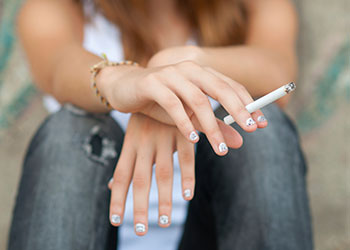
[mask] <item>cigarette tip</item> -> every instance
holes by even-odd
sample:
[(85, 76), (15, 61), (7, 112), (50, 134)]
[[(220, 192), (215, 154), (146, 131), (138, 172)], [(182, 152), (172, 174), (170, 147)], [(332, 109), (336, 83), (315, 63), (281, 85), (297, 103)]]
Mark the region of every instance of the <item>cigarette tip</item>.
[(290, 82), (290, 83), (285, 85), (285, 91), (287, 94), (295, 90), (296, 86), (294, 82)]

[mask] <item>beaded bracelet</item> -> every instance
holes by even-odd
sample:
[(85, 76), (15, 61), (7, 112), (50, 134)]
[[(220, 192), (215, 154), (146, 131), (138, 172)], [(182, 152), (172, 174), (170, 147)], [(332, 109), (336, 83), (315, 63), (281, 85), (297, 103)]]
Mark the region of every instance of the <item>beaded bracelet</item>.
[(104, 60), (94, 65), (90, 68), (91, 78), (91, 86), (94, 91), (96, 95), (100, 99), (101, 103), (105, 105), (108, 109), (112, 109), (112, 107), (106, 98), (102, 96), (97, 86), (96, 82), (96, 78), (99, 72), (104, 68), (108, 66), (114, 66), (125, 65), (138, 66), (139, 64), (135, 62), (127, 60), (126, 61), (116, 62), (112, 62), (108, 60), (107, 56), (103, 52), (102, 56)]

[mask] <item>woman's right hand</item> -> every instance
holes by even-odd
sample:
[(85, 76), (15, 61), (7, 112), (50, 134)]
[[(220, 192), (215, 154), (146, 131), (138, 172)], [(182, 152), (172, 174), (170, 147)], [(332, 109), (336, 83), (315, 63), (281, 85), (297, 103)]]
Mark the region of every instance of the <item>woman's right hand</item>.
[(196, 129), (206, 134), (215, 152), (221, 155), (227, 149), (222, 132), (219, 127), (218, 120), (216, 119), (207, 96), (211, 97), (219, 102), (245, 131), (250, 132), (255, 131), (257, 127), (265, 127), (268, 123), (263, 119), (258, 119), (259, 115), (263, 117), (262, 111), (256, 111), (252, 115), (246, 110), (245, 106), (254, 100), (242, 85), (214, 70), (210, 68), (201, 66), (191, 61), (185, 61), (174, 64), (158, 67), (147, 68), (137, 67), (132, 68), (121, 77), (116, 78), (114, 72), (117, 68), (109, 67), (102, 70), (97, 79), (97, 83), (100, 88), (102, 93), (109, 101), (112, 107), (122, 112), (129, 113), (141, 112), (159, 121), (176, 125), (181, 133), (190, 141), (197, 142), (199, 138), (197, 134)]

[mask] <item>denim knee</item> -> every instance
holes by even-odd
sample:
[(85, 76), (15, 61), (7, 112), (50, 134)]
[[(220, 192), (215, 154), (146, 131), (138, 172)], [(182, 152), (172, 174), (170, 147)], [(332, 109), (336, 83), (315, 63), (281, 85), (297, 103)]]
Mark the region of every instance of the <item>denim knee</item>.
[[(16, 202), (9, 243), (9, 249), (98, 249), (98, 246), (107, 240), (110, 229), (108, 215), (110, 193), (106, 185), (113, 174), (123, 140), (123, 133), (120, 127), (107, 114), (90, 114), (71, 105), (64, 105), (60, 111), (50, 116), (41, 126), (34, 137), (28, 150), (23, 167), (21, 182)], [(79, 232), (80, 237), (73, 236), (75, 232)]]
[(216, 176), (217, 183), (213, 183), (214, 187), (226, 180), (228, 184), (234, 185), (234, 180), (239, 182), (245, 179), (246, 175), (251, 179), (250, 185), (254, 182), (261, 183), (270, 183), (265, 188), (270, 188), (277, 183), (286, 182), (292, 182), (291, 177), (296, 175), (302, 177), (306, 174), (306, 166), (303, 154), (300, 147), (298, 135), (294, 125), (284, 113), (275, 105), (271, 105), (262, 110), (269, 121), (268, 128), (260, 129), (252, 133), (246, 133), (235, 124), (234, 127), (243, 137), (243, 146), (238, 149), (230, 149), (228, 154), (223, 157), (212, 156), (213, 164), (222, 166), (223, 167), (213, 169), (213, 175)]
[(42, 146), (42, 150), (38, 153), (42, 153), (45, 158), (48, 158), (55, 149), (60, 148), (67, 149), (70, 147), (78, 147), (85, 152), (87, 156), (99, 163), (106, 165), (110, 159), (116, 158), (117, 152), (120, 151), (123, 140), (123, 132), (119, 125), (107, 114), (95, 114), (89, 113), (70, 104), (65, 104), (58, 112), (51, 115), (44, 121), (32, 140), (27, 152), (29, 158), (38, 146)]
[[(300, 148), (298, 136), (294, 126), (286, 115), (276, 105), (271, 105), (262, 110), (269, 122), (268, 128), (259, 129), (253, 133), (243, 132), (237, 125), (233, 125), (241, 134), (243, 138), (243, 146), (239, 149), (230, 149), (228, 154), (223, 157), (216, 156), (209, 145), (203, 144), (198, 147), (199, 154), (203, 155), (202, 165), (211, 165), (206, 168), (208, 172), (206, 182), (216, 220), (216, 227), (218, 234), (218, 244), (224, 249), (243, 249), (238, 247), (243, 246), (247, 249), (311, 249), (312, 241), (310, 219), (305, 179), (305, 162)], [(224, 244), (233, 240), (237, 246), (237, 248)], [(244, 232), (246, 237), (242, 237), (240, 232)]]

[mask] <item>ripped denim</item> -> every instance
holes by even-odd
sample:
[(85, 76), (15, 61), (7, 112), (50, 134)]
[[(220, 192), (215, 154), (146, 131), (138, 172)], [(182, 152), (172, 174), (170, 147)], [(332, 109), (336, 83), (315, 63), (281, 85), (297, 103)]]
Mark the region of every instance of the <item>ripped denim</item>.
[[(216, 156), (203, 133), (197, 146), (196, 161), (196, 189), (194, 199), (189, 203), (187, 216), (178, 250), (313, 250), (311, 224), (305, 180), (306, 168), (294, 125), (276, 105), (270, 105), (263, 110), (269, 122), (269, 127), (250, 134), (233, 125), (242, 134), (244, 141), (243, 147), (237, 150), (232, 150), (224, 157)], [(42, 125), (32, 140), (25, 159), (12, 222), (8, 250), (116, 250), (118, 243), (118, 229), (110, 225), (108, 216), (110, 193), (106, 184), (112, 175), (121, 150), (124, 135), (122, 129), (108, 114), (90, 114), (71, 105), (65, 105), (61, 110), (48, 118)], [(222, 119), (226, 112), (220, 108), (215, 113)]]

